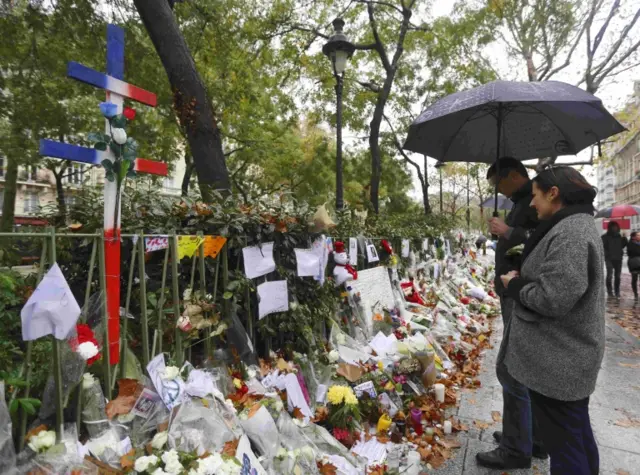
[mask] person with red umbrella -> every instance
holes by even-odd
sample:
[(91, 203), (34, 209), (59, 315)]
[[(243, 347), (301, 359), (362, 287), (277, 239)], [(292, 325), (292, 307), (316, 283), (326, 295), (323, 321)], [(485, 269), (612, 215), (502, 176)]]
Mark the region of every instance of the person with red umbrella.
[(627, 246), (628, 242), (626, 238), (620, 234), (620, 225), (616, 221), (611, 221), (608, 226), (607, 232), (602, 237), (602, 241), (604, 249), (606, 268), (606, 285), (609, 298), (620, 298), (620, 286), (622, 265), (624, 250)]

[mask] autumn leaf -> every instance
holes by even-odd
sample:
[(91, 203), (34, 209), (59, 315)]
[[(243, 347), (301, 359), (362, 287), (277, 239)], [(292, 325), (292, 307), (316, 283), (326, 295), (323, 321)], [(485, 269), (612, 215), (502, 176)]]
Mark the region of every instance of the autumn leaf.
[(135, 453), (136, 455), (135, 449), (133, 449), (127, 453), (120, 458), (120, 464), (123, 470), (127, 471), (129, 470), (133, 470), (135, 462)]
[(295, 407), (292, 413), (292, 415), (295, 419), (302, 420), (304, 419), (304, 416), (300, 409), (301, 408)]
[(315, 423), (321, 422), (326, 420), (327, 419), (329, 414), (328, 410), (326, 406), (321, 406), (316, 409), (315, 419), (312, 421)]
[(499, 422), (502, 421), (501, 413), (498, 411), (492, 411), (491, 413), (493, 421), (495, 422)]
[(625, 419), (622, 419), (614, 422), (615, 425), (618, 426), (626, 428), (633, 428), (640, 427), (640, 419), (634, 418), (629, 418)]
[(239, 439), (234, 439), (236, 440), (226, 442), (221, 453), (223, 455), (225, 455), (231, 457), (235, 457), (237, 449), (239, 443)]
[(38, 434), (43, 431), (47, 431), (47, 426), (43, 424), (41, 424), (28, 432), (25, 436), (25, 440), (27, 440), (27, 441), (32, 437)]
[(474, 426), (475, 424), (477, 428), (481, 430), (489, 428), (491, 424), (481, 421), (475, 420), (474, 422)]
[(640, 368), (640, 363), (623, 363), (619, 362), (618, 364), (623, 367), (634, 368)]
[(462, 445), (460, 441), (455, 438), (451, 438), (447, 437), (447, 438), (438, 440), (438, 444), (447, 449), (451, 449), (460, 448)]
[(324, 464), (321, 462), (317, 462), (317, 465), (321, 475), (337, 475), (337, 468), (333, 465), (329, 463)]
[(630, 472), (629, 472), (625, 470), (619, 469), (617, 470), (616, 471), (616, 475), (631, 475)]

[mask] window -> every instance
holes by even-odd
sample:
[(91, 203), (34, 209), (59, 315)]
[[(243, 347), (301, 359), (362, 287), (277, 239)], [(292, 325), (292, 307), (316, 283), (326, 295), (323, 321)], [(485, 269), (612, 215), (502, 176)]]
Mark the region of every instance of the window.
[(85, 164), (79, 163), (74, 163), (68, 167), (64, 177), (63, 182), (69, 184), (80, 185), (84, 183), (85, 171)]
[(37, 192), (26, 192), (24, 196), (24, 211), (26, 214), (35, 213), (39, 211), (39, 198)]

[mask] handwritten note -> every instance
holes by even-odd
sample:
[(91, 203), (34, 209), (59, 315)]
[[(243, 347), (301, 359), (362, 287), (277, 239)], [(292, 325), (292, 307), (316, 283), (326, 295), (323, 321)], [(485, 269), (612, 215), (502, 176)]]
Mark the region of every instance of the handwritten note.
[(178, 259), (181, 259), (185, 257), (192, 257), (197, 249), (204, 241), (204, 237), (196, 236), (178, 236), (177, 239), (178, 239), (177, 244)]
[(145, 252), (153, 252), (159, 250), (166, 249), (168, 246), (168, 236), (156, 236), (154, 237), (149, 237), (145, 238)]
[(368, 381), (354, 387), (354, 391), (357, 397), (361, 398), (364, 393), (367, 393), (371, 399), (375, 399), (377, 397), (377, 393), (375, 389), (374, 385), (372, 381)]
[(408, 258), (410, 253), (410, 240), (408, 239), (403, 239), (402, 241), (401, 256), (404, 258)]
[(357, 266), (358, 260), (358, 240), (355, 238), (349, 238), (349, 261), (350, 265), (355, 266)]
[(245, 273), (248, 278), (254, 278), (262, 276), (274, 271), (276, 267), (273, 257), (273, 242), (263, 243), (262, 247), (254, 246), (243, 248), (243, 256)]
[(309, 276), (314, 277), (318, 275), (321, 270), (321, 255), (317, 249), (294, 249), (296, 257), (297, 269), (297, 275), (300, 277), (307, 277)]
[(270, 314), (280, 312), (284, 312), (289, 310), (287, 280), (266, 282), (258, 286), (259, 310), (259, 320)]
[(379, 260), (378, 254), (375, 245), (371, 243), (367, 243), (367, 254), (368, 262), (371, 263), (378, 262)]

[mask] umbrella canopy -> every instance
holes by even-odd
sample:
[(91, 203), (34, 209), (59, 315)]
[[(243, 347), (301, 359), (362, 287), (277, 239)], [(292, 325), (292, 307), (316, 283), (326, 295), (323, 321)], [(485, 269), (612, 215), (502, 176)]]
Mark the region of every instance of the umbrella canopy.
[(507, 156), (523, 160), (563, 155), (576, 154), (591, 145), (625, 130), (623, 126), (604, 108), (600, 99), (577, 87), (557, 81), (531, 82), (495, 81), (476, 88), (452, 94), (438, 101), (423, 112), (411, 125), (404, 149), (430, 156), (444, 162), (475, 162), (494, 163), (498, 157)]
[(618, 218), (635, 216), (640, 215), (640, 206), (624, 204), (598, 210), (595, 218)]
[(513, 207), (513, 202), (508, 198), (502, 195), (498, 195), (497, 199), (498, 199), (496, 207), (496, 201), (494, 196), (486, 200), (482, 204), (482, 208), (492, 208), (502, 210), (511, 210)]

